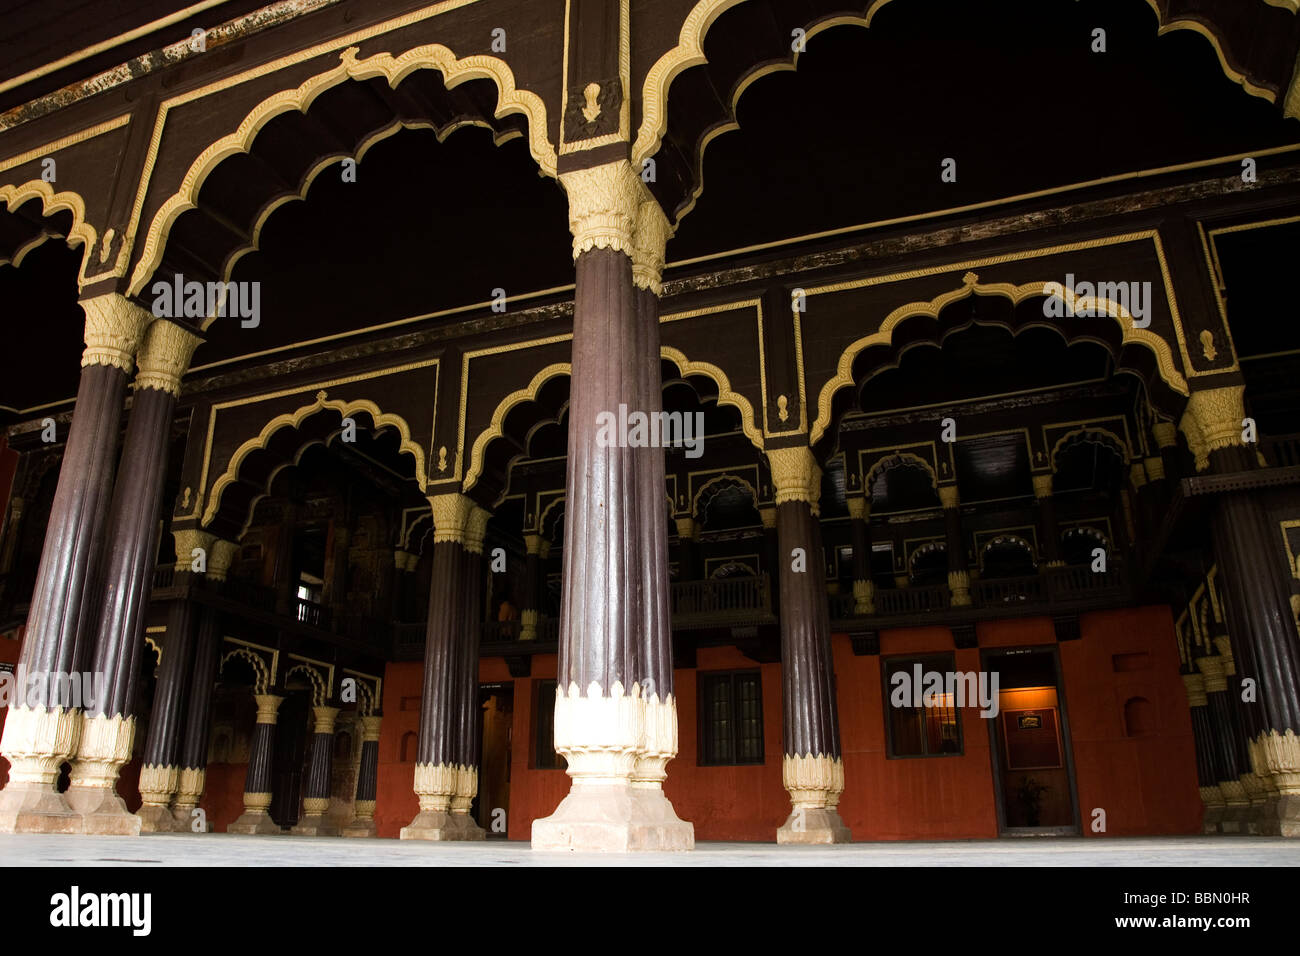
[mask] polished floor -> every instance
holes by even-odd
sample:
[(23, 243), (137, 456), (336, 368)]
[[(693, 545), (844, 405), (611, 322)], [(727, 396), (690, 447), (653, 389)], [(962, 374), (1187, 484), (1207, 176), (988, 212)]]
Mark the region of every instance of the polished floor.
[(527, 843), (496, 840), (474, 844), (413, 843), (387, 839), (365, 840), (279, 836), (252, 837), (223, 834), (167, 834), (128, 838), (118, 836), (0, 835), (0, 866), (343, 866), (549, 866), (560, 865), (709, 866), (1050, 866), (1083, 867), (1140, 866), (1300, 866), (1300, 840), (1246, 837), (1184, 837), (1092, 839), (1017, 839), (994, 841), (858, 843), (834, 847), (786, 847), (754, 843), (700, 843), (693, 853), (617, 855), (534, 853)]

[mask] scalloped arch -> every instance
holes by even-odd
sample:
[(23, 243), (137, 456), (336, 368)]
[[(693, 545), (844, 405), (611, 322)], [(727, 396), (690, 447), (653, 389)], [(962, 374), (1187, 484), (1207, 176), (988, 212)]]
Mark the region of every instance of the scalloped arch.
[(750, 482), (740, 476), (727, 472), (711, 478), (698, 488), (692, 498), (692, 516), (698, 516), (700, 508), (700, 500), (705, 491), (713, 486), (724, 482), (728, 482), (745, 487), (752, 497), (755, 509), (757, 509), (759, 500), (758, 492)]
[(268, 664), (262, 657), (246, 647), (237, 647), (222, 656), (218, 669), (219, 676), (224, 670), (224, 666), (232, 659), (237, 658), (248, 661), (254, 669), (256, 678), (253, 690), (254, 694), (266, 694), (273, 678)]
[[(831, 420), (831, 406), (836, 392), (855, 383), (851, 367), (859, 354), (869, 347), (892, 344), (893, 330), (904, 321), (916, 316), (925, 316), (937, 320), (945, 307), (974, 295), (999, 296), (1009, 299), (1014, 307), (1029, 298), (1044, 296), (1047, 286), (1060, 283), (1050, 280), (1015, 285), (1010, 283), (981, 283), (969, 272), (960, 287), (928, 301), (916, 301), (896, 308), (887, 315), (878, 330), (851, 343), (841, 355), (835, 375), (823, 385), (819, 394), (817, 417), (811, 429), (810, 444), (814, 444), (823, 437)], [(1120, 326), (1122, 345), (1134, 343), (1145, 347), (1154, 354), (1161, 379), (1173, 390), (1185, 396), (1189, 394), (1186, 381), (1178, 369), (1171, 346), (1158, 334), (1133, 325), (1132, 317), (1125, 308), (1109, 299), (1092, 296), (1076, 297), (1072, 288), (1065, 287), (1062, 298), (1075, 312), (1090, 309), (1102, 311)], [(1043, 327), (1056, 328), (1044, 321)]]
[(339, 412), (342, 418), (362, 410), (371, 417), (376, 427), (392, 426), (396, 428), (401, 438), (399, 451), (411, 454), (415, 460), (415, 476), (422, 489), (427, 483), (424, 448), (412, 439), (410, 427), (400, 415), (383, 413), (377, 404), (367, 399), (348, 401), (328, 399), (326, 391), (320, 391), (314, 402), (273, 418), (265, 425), (257, 437), (245, 441), (233, 454), (226, 469), (213, 484), (208, 495), (208, 504), (201, 523), (206, 528), (217, 516), (225, 488), (237, 480), (238, 471), (245, 458), (255, 450), (266, 448), (275, 432), (287, 427), (296, 428), (311, 415), (328, 408)]
[[(667, 131), (669, 92), (672, 82), (686, 69), (709, 62), (702, 49), (705, 37), (718, 17), (746, 0), (699, 0), (685, 18), (676, 46), (661, 55), (648, 72), (642, 86), (642, 119), (633, 148), (633, 162), (639, 166), (643, 160), (656, 154)], [(1254, 84), (1229, 64), (1220, 39), (1204, 24), (1187, 17), (1165, 20), (1156, 0), (1145, 0), (1157, 19), (1157, 36), (1179, 30), (1190, 30), (1203, 36), (1211, 45), (1224, 75), (1252, 95), (1277, 103), (1277, 93)], [(851, 25), (869, 29), (874, 16), (892, 0), (869, 0), (862, 14), (829, 14), (805, 26), (805, 41), (833, 26)], [(717, 136), (740, 127), (733, 118), (707, 131), (701, 141), (694, 162), (698, 182), (691, 192), (689, 201), (674, 214), (677, 222), (691, 211), (703, 190), (703, 157), (709, 143)], [(797, 70), (799, 53), (795, 52), (790, 62), (760, 64), (739, 79), (728, 103), (728, 115), (734, 118), (737, 105), (748, 87), (764, 76), (777, 72)], [(1300, 7), (1300, 0), (1262, 0), (1271, 5), (1295, 11)]]
[(931, 486), (937, 490), (938, 486), (938, 478), (932, 465), (924, 459), (911, 452), (900, 451), (888, 455), (875, 462), (869, 470), (863, 481), (863, 489), (868, 495), (878, 473), (886, 470), (901, 460), (913, 463), (920, 467), (930, 478)]
[(1055, 442), (1049, 456), (1049, 461), (1053, 475), (1057, 470), (1057, 456), (1067, 441), (1076, 436), (1090, 434), (1100, 435), (1106, 439), (1108, 444), (1113, 444), (1115, 451), (1119, 454), (1121, 462), (1126, 464), (1131, 459), (1131, 452), (1128, 442), (1108, 429), (1096, 426), (1082, 426), (1068, 432)]
[(313, 705), (318, 706), (324, 706), (328, 698), (325, 679), (314, 666), (305, 662), (299, 661), (285, 671), (284, 678), (286, 685), (291, 675), (301, 672), (305, 673), (313, 688)]
[(138, 295), (162, 260), (166, 236), (179, 215), (195, 206), (199, 190), (209, 173), (227, 156), (249, 151), (254, 138), (264, 125), (276, 116), (294, 109), (304, 112), (319, 94), (349, 79), (385, 78), (393, 87), (414, 70), (429, 68), (440, 72), (448, 89), (472, 79), (491, 79), (499, 89), (495, 117), (524, 114), (529, 131), (529, 150), (544, 174), (554, 178), (557, 174), (557, 152), (547, 137), (546, 106), (540, 95), (516, 87), (513, 72), (503, 59), (486, 55), (471, 55), (459, 60), (449, 48), (435, 43), (413, 48), (398, 56), (383, 52), (359, 61), (356, 57), (359, 48), (352, 46), (341, 52), (339, 66), (303, 81), (296, 89), (281, 91), (263, 100), (243, 120), (236, 131), (212, 143), (194, 160), (176, 192), (163, 203), (150, 222), (129, 287), (129, 295)]
[(84, 281), (84, 273), (91, 249), (96, 245), (98, 238), (97, 230), (86, 220), (86, 210), (84, 198), (77, 192), (70, 190), (58, 192), (48, 183), (42, 180), (31, 180), (21, 184), (0, 186), (0, 200), (10, 212), (34, 197), (42, 201), (42, 211), (46, 215), (61, 211), (71, 211), (73, 218), (73, 224), (66, 241), (70, 246), (80, 243), (83, 249), (82, 262), (79, 272), (79, 283)]

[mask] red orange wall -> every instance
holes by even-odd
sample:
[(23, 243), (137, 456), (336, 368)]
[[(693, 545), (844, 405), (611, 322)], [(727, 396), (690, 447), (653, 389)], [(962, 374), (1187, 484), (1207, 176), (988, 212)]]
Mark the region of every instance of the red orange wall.
[[(1088, 614), (1081, 619), (1082, 639), (1060, 644), (1064, 700), (1070, 724), (1080, 809), (1086, 835), (1094, 806), (1107, 809), (1107, 835), (1199, 832), (1201, 812), (1190, 723), (1179, 672), (1172, 622), (1167, 608), (1155, 607)], [(884, 631), (880, 636), (881, 656), (854, 656), (848, 636), (833, 636), (846, 786), (839, 810), (857, 840), (994, 838), (998, 833), (988, 725), (975, 706), (962, 709), (962, 756), (889, 760), (886, 755), (881, 657), (953, 651), (957, 671), (979, 671), (979, 649), (955, 650), (949, 629), (934, 627)], [(697, 840), (772, 841), (790, 809), (781, 778), (781, 665), (758, 665), (732, 648), (700, 648), (695, 669), (675, 671), (681, 750), (670, 766), (666, 791), (682, 819), (694, 822)], [(765, 761), (761, 766), (702, 767), (698, 765), (697, 672), (754, 668), (762, 671)], [(556, 656), (535, 656), (530, 678), (511, 679), (501, 659), (484, 659), (479, 676), (483, 682), (513, 681), (514, 708), (508, 837), (527, 841), (533, 819), (550, 814), (569, 789), (565, 772), (534, 768), (534, 714), (537, 681), (555, 678)], [(414, 763), (399, 760), (403, 734), (418, 733), (421, 662), (389, 665), (386, 674), (376, 819), (380, 835), (394, 837), (419, 811), (413, 788)], [(982, 622), (976, 629), (980, 648), (1056, 644), (1050, 618)], [(1131, 739), (1124, 735), (1124, 702), (1134, 695), (1151, 700), (1158, 722), (1152, 735)], [(1114, 655), (1147, 653), (1150, 668), (1116, 673)]]
[[(20, 639), (7, 639), (0, 636), (0, 663), (17, 665), (21, 643)], [(4, 786), (8, 781), (9, 762), (0, 754), (0, 787)], [(0, 707), (0, 733), (2, 733), (8, 709), (7, 707)]]

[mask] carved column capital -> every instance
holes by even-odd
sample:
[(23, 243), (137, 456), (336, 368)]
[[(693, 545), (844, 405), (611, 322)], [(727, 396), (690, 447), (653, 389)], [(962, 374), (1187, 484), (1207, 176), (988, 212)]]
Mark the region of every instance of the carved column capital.
[(1155, 482), (1164, 480), (1166, 476), (1163, 460), (1159, 457), (1147, 457), (1143, 463), (1147, 478), (1151, 481)]
[(1196, 457), (1198, 471), (1205, 467), (1202, 463), (1214, 451), (1243, 444), (1241, 437), (1244, 408), (1244, 384), (1196, 391), (1190, 395), (1181, 426)]
[(336, 719), (340, 709), (335, 707), (327, 706), (316, 706), (312, 708), (314, 723), (313, 734), (333, 734)]
[(193, 551), (197, 548), (202, 549), (207, 555), (205, 566), (209, 565), (215, 535), (197, 528), (177, 529), (172, 531), (177, 559), (174, 567), (176, 571), (188, 571), (192, 569)]
[(1033, 492), (1036, 499), (1049, 498), (1053, 493), (1053, 484), (1054, 474), (1050, 472), (1032, 475)]
[(179, 397), (182, 378), (188, 369), (193, 352), (201, 340), (191, 332), (172, 322), (161, 318), (150, 323), (145, 331), (137, 363), (138, 370), (135, 382), (136, 389), (155, 389), (168, 392), (175, 397)]
[(273, 725), (277, 722), (278, 708), (285, 698), (269, 694), (260, 694), (254, 696), (257, 707), (256, 723)]
[(1158, 448), (1162, 449), (1176, 446), (1177, 427), (1174, 422), (1155, 422), (1150, 428)]
[(434, 543), (465, 543), (471, 512), (475, 506), (473, 500), (459, 493), (442, 494), (428, 497), (432, 511), (434, 530)]
[(226, 580), (230, 567), (239, 548), (239, 544), (223, 539), (217, 539), (212, 543), (208, 565), (208, 576), (212, 579), (218, 581)]
[(376, 742), (380, 739), (382, 719), (382, 715), (367, 715), (359, 718), (362, 732), (362, 742)]
[(821, 473), (811, 449), (806, 446), (785, 447), (766, 451), (776, 492), (775, 499), (777, 505), (790, 501), (806, 502), (815, 509), (820, 499), (820, 481)]
[(561, 174), (559, 178), (569, 198), (569, 222), (573, 240), (573, 255), (575, 259), (591, 249), (611, 249), (632, 255), (639, 208), (644, 196), (644, 186), (628, 161), (619, 160), (603, 165)]
[(483, 554), (487, 523), (491, 516), (491, 512), (474, 504), (471, 509), (466, 526), (465, 541), (465, 549), (474, 554)]
[(81, 363), (83, 367), (97, 364), (113, 366), (129, 374), (146, 328), (155, 318), (139, 305), (116, 293), (109, 293), (80, 301), (86, 317), (84, 339), (86, 344)]
[(1185, 686), (1189, 708), (1203, 707), (1207, 705), (1205, 678), (1201, 673), (1181, 675)]
[(658, 297), (662, 292), (662, 274), (666, 257), (666, 243), (672, 237), (673, 229), (658, 202), (652, 199), (646, 199), (639, 204), (635, 227), (632, 252), (634, 284), (639, 288), (648, 290)]
[(1130, 471), (1130, 479), (1131, 483), (1135, 489), (1140, 489), (1147, 483), (1147, 475), (1143, 463), (1139, 461), (1136, 461), (1131, 464)]
[[(951, 484), (947, 485), (940, 485), (937, 490), (941, 505), (943, 509), (948, 510), (957, 508), (960, 502), (959, 490), (957, 484)], [(1035, 490), (1037, 494), (1037, 485), (1035, 485)]]
[(760, 519), (764, 528), (769, 530), (775, 529), (777, 516), (775, 507), (768, 506), (759, 508)]
[(540, 556), (545, 540), (541, 534), (529, 534), (524, 536), (524, 540), (527, 554)]
[(693, 517), (677, 517), (674, 519), (679, 536), (683, 541), (688, 540), (694, 540), (696, 535), (696, 524)]
[(861, 520), (868, 520), (870, 512), (870, 499), (867, 497), (860, 497), (854, 496), (847, 498), (848, 513), (852, 519)]

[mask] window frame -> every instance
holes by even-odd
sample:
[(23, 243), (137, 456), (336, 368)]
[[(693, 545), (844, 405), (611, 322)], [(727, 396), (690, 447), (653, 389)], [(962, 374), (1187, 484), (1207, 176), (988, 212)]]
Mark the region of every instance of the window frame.
[[(554, 731), (554, 720), (553, 711), (556, 693), (558, 689), (558, 679), (552, 678), (548, 679), (542, 678), (534, 682), (535, 689), (533, 707), (533, 740), (531, 769), (546, 771), (567, 771), (567, 761), (562, 755), (554, 751), (553, 741)], [(549, 745), (545, 745), (542, 732), (544, 719), (551, 731)], [(545, 705), (549, 699), (551, 710), (549, 716), (543, 717)]]
[[(766, 763), (765, 730), (763, 708), (763, 676), (761, 668), (744, 668), (714, 671), (697, 672), (697, 729), (698, 733), (697, 766), (704, 767), (761, 766)], [(708, 743), (711, 720), (708, 711), (707, 692), (710, 685), (724, 679), (729, 680), (731, 685), (730, 706), (730, 753), (726, 759), (710, 759)], [(757, 688), (758, 757), (741, 760), (737, 756), (739, 740), (738, 731), (741, 723), (739, 711), (739, 683), (742, 678), (752, 678)]]
[[(961, 708), (954, 699), (953, 704), (958, 747), (954, 752), (920, 753), (896, 753), (894, 746), (894, 721), (896, 709), (890, 704), (890, 695), (893, 689), (889, 680), (893, 664), (901, 664), (910, 669), (912, 665), (920, 663), (923, 671), (936, 670), (955, 673), (956, 667), (955, 653), (942, 651), (922, 654), (904, 654), (881, 657), (882, 706), (884, 711), (886, 759), (927, 759), (965, 757), (965, 736)], [(921, 738), (922, 746), (928, 748), (928, 738), (923, 732)]]

